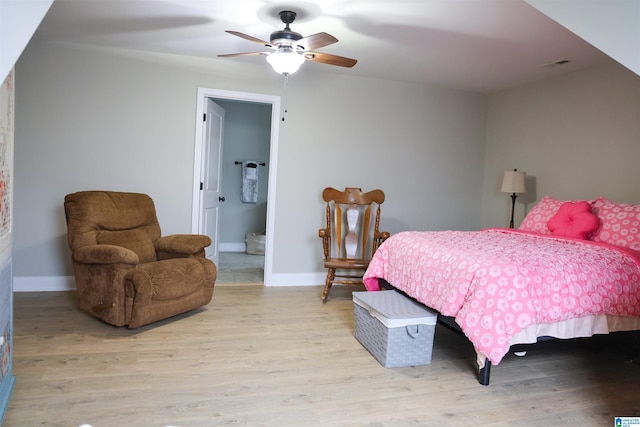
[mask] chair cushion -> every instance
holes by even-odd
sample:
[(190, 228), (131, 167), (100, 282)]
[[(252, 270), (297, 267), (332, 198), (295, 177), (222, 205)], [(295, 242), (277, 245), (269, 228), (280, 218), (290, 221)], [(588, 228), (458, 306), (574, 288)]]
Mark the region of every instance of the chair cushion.
[(120, 246), (131, 250), (137, 254), (141, 263), (156, 261), (156, 251), (151, 236), (145, 231), (138, 229), (132, 229), (134, 230), (111, 231), (99, 231), (96, 236), (97, 244), (106, 244)]
[(190, 294), (199, 290), (205, 282), (205, 272), (200, 261), (192, 258), (177, 258), (172, 259), (142, 264), (138, 265), (138, 270), (144, 271), (148, 276), (151, 283), (152, 292), (151, 299), (156, 301), (171, 300)]

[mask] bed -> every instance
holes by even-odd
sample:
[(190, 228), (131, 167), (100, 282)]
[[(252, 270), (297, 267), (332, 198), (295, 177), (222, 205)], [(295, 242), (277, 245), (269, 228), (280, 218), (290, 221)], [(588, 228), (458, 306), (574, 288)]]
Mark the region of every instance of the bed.
[(541, 337), (568, 339), (612, 332), (640, 330), (640, 206), (615, 203), (603, 198), (587, 201), (562, 201), (546, 196), (534, 207), (518, 229), (489, 229), (478, 231), (405, 231), (391, 236), (378, 248), (363, 278), (367, 290), (375, 291), (387, 284), (440, 313), (443, 320), (450, 319), (473, 345), (477, 355), (480, 384), (488, 385), (491, 365), (497, 365), (515, 344), (533, 344)]

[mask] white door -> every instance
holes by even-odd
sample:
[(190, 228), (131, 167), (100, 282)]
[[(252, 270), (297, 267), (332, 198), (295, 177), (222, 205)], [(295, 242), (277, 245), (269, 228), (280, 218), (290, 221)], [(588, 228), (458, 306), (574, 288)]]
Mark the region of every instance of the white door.
[(211, 98), (206, 98), (203, 119), (203, 130), (204, 138), (202, 148), (201, 183), (201, 205), (199, 233), (209, 236), (213, 242), (206, 250), (206, 257), (212, 260), (217, 266), (219, 254), (218, 250), (219, 236), (218, 229), (220, 204), (224, 199), (221, 194), (221, 169), (225, 110), (214, 102)]

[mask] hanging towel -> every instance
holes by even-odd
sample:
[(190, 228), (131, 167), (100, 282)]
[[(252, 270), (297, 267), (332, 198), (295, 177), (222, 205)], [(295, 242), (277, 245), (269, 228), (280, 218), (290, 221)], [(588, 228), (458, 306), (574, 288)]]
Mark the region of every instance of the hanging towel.
[(241, 201), (244, 203), (257, 203), (258, 195), (258, 164), (254, 161), (242, 161), (242, 173), (241, 196)]

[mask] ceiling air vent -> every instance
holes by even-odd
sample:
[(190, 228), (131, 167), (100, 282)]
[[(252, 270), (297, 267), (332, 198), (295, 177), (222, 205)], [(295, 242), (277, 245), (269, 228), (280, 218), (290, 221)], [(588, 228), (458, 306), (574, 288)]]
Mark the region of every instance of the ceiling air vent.
[(561, 59), (550, 63), (544, 64), (540, 67), (547, 68), (559, 66), (566, 64), (570, 62), (568, 59)]

